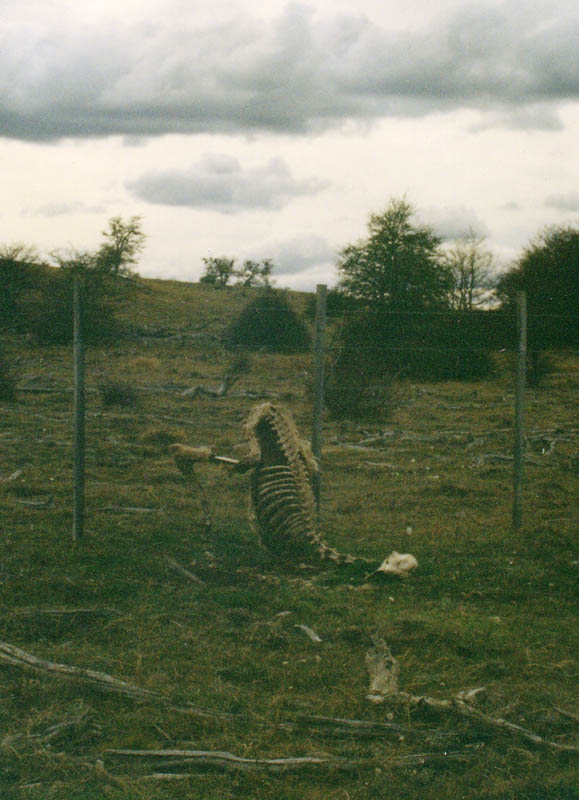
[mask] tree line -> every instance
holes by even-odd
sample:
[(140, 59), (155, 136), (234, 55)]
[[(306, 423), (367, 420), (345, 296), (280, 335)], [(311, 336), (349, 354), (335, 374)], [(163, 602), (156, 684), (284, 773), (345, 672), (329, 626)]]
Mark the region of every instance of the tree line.
[[(485, 377), (493, 371), (492, 351), (512, 347), (515, 336), (513, 308), (517, 291), (527, 291), (530, 362), (538, 375), (542, 352), (552, 347), (576, 347), (579, 342), (579, 228), (572, 225), (546, 228), (538, 233), (508, 270), (500, 274), (484, 239), (471, 230), (448, 246), (430, 227), (417, 221), (414, 207), (404, 199), (393, 198), (382, 212), (370, 214), (366, 236), (344, 247), (337, 258), (338, 285), (328, 293), (328, 311), (341, 317), (332, 347), (329, 387), (347, 407), (364, 396), (364, 385), (401, 376), (424, 380), (458, 379), (471, 380)], [(61, 251), (50, 254), (54, 269), (47, 270), (34, 249), (22, 244), (0, 246), (0, 327), (33, 334), (40, 343), (66, 342), (72, 339), (72, 276), (82, 275), (85, 299), (85, 336), (90, 344), (113, 340), (123, 334), (123, 325), (114, 314), (128, 295), (141, 285), (134, 270), (146, 241), (140, 217), (113, 217), (104, 231), (101, 245), (93, 252)], [(266, 347), (279, 350), (308, 349), (311, 339), (306, 323), (293, 312), (286, 293), (272, 288), (273, 260), (244, 260), (239, 267), (234, 257), (207, 257), (201, 283), (221, 290), (231, 284), (259, 289), (225, 334), (224, 343), (233, 347)]]
[(421, 380), (475, 380), (491, 376), (495, 367), (494, 351), (513, 349), (516, 339), (515, 303), (518, 291), (527, 291), (528, 317), (529, 381), (536, 383), (546, 367), (545, 351), (550, 348), (575, 347), (579, 344), (578, 327), (579, 313), (579, 229), (573, 226), (544, 228), (507, 270), (500, 275), (484, 239), (471, 231), (448, 247), (430, 227), (415, 221), (415, 209), (404, 199), (392, 199), (384, 211), (370, 215), (367, 236), (343, 248), (338, 257), (339, 282), (328, 298), (329, 314), (335, 313), (341, 320), (333, 343), (327, 401), (343, 414), (355, 415), (378, 385), (384, 387), (397, 376)]

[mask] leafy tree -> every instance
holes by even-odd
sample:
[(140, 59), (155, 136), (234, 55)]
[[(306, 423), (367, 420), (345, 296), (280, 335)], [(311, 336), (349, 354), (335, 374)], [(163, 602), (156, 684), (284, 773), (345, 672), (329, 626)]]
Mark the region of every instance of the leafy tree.
[(202, 259), (205, 265), (205, 271), (200, 280), (201, 283), (211, 285), (219, 289), (225, 288), (235, 274), (235, 259), (223, 257), (209, 257)]
[[(453, 309), (455, 280), (448, 257), (442, 251), (440, 238), (429, 227), (413, 222), (414, 210), (406, 200), (392, 199), (384, 213), (370, 215), (367, 238), (345, 248), (340, 255), (338, 266), (341, 273), (339, 288), (359, 304), (347, 316), (339, 329), (334, 360), (329, 366), (328, 386), (332, 386), (335, 398), (333, 413), (355, 414), (372, 406), (378, 398), (392, 393), (392, 382), (398, 376), (422, 380), (470, 380), (487, 376), (491, 372), (492, 363), (479, 336), (479, 326), (471, 324), (469, 315)], [(473, 276), (471, 288), (465, 277), (463, 304), (471, 309), (475, 299)], [(480, 255), (480, 243), (476, 240), (469, 243), (476, 255)]]
[(526, 290), (529, 314), (536, 314), (574, 317), (576, 321), (579, 316), (579, 293), (576, 289), (579, 285), (579, 226), (551, 226), (544, 229), (534, 238), (511, 269), (499, 280), (497, 290), (505, 306), (513, 305), (517, 291)]
[(133, 266), (138, 262), (138, 257), (144, 248), (146, 237), (141, 228), (141, 217), (134, 216), (125, 221), (120, 217), (114, 217), (109, 220), (108, 228), (101, 233), (106, 238), (96, 254), (96, 262), (93, 268), (103, 273), (123, 277), (130, 277)]
[(248, 259), (244, 261), (241, 269), (235, 271), (238, 285), (246, 287), (251, 287), (258, 286), (267, 288), (271, 286), (271, 276), (274, 266), (271, 259), (265, 259), (260, 262)]
[(579, 343), (579, 253), (579, 230), (577, 226), (547, 226), (533, 239), (515, 264), (498, 282), (497, 291), (505, 309), (509, 310), (514, 306), (517, 293), (524, 290), (527, 296), (528, 320), (528, 353), (527, 376), (531, 385), (538, 385), (543, 377), (552, 369), (544, 350), (554, 347), (577, 347)]
[(451, 282), (450, 304), (453, 309), (462, 312), (469, 312), (489, 299), (489, 293), (493, 283), (492, 273), (493, 263), (493, 254), (484, 247), (485, 237), (478, 236), (471, 229), (465, 236), (454, 241), (453, 245), (446, 251), (444, 258), (445, 263), (448, 269)]
[(16, 320), (24, 294), (33, 286), (32, 267), (39, 264), (39, 257), (36, 249), (21, 243), (0, 246), (0, 326), (12, 324)]
[(428, 227), (412, 223), (414, 209), (405, 199), (392, 199), (384, 212), (371, 215), (368, 224), (369, 236), (355, 244), (348, 245), (340, 253), (338, 267), (341, 277), (339, 286), (345, 293), (366, 303), (375, 311), (418, 311), (446, 306), (450, 284), (449, 271), (442, 261), (440, 253), (441, 239)]

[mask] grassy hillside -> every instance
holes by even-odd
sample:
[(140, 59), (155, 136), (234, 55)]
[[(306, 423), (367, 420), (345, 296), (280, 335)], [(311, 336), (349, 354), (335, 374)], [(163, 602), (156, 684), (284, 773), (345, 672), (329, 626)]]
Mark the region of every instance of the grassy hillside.
[[(543, 388), (528, 392), (524, 527), (515, 535), (510, 529), (514, 387), (507, 365), (495, 380), (476, 384), (401, 384), (392, 416), (369, 424), (325, 420), (321, 525), (332, 546), (380, 560), (393, 550), (415, 554), (420, 567), (407, 581), (367, 582), (361, 569), (287, 566), (260, 549), (247, 517), (247, 479), (211, 465), (198, 467), (196, 485), (180, 477), (166, 451), (171, 441), (211, 445), (217, 453), (237, 457), (245, 452), (241, 425), (252, 405), (265, 397), (287, 405), (305, 436), (311, 428), (310, 355), (252, 354), (250, 368), (223, 399), (182, 393), (193, 387), (217, 388), (232, 359), (219, 342), (224, 327), (249, 299), (248, 292), (150, 280), (122, 312), (144, 335), (87, 353), (86, 537), (78, 547), (71, 544), (72, 364), (70, 347), (39, 348), (19, 337), (3, 344), (19, 389), (15, 403), (0, 402), (0, 797), (39, 800), (223, 798), (344, 798), (554, 800), (577, 798), (577, 753), (565, 748), (579, 745), (577, 687), (577, 395), (579, 359), (555, 355), (555, 371)], [(399, 688), (410, 695), (450, 700), (461, 691), (485, 687), (473, 703), (479, 719), (460, 714), (461, 705), (438, 708), (398, 698), (370, 704), (366, 652), (384, 639), (400, 667)], [(247, 760), (228, 770), (216, 761), (118, 754), (127, 751), (223, 751)], [(103, 387), (113, 382), (124, 384), (126, 405), (107, 405)], [(317, 758), (316, 763), (288, 762), (277, 771), (263, 759)], [(150, 693), (96, 679), (95, 671)], [(293, 294), (292, 303), (301, 311), (308, 296)], [(502, 718), (520, 729), (495, 723)]]

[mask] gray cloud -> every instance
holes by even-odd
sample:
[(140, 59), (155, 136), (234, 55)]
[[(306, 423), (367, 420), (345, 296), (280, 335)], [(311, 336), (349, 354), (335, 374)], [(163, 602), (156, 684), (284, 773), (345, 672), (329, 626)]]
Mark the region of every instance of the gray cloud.
[(487, 236), (489, 232), (487, 226), (478, 216), (474, 209), (461, 206), (459, 207), (446, 207), (438, 209), (434, 208), (425, 211), (420, 215), (434, 230), (436, 234), (445, 241), (462, 238), (471, 231), (478, 236)]
[(561, 125), (555, 109), (558, 103), (579, 98), (579, 21), (574, 0), (555, 0), (530, 6), (525, 0), (514, 0), (506, 5), (470, 5), (419, 30), (396, 32), (385, 30), (361, 16), (316, 17), (307, 7), (290, 4), (278, 18), (262, 21), (241, 13), (229, 22), (189, 28), (186, 19), (178, 24), (164, 7), (158, 17), (133, 25), (76, 22), (71, 16), (26, 14), (26, 4), (14, 5), (11, 14), (0, 22), (0, 136), (36, 141), (118, 134), (135, 137), (172, 133), (273, 131), (298, 134), (337, 126), (348, 120), (369, 121), (386, 116), (417, 116), (464, 107), (484, 111), (488, 125), (551, 130)]
[(564, 212), (579, 212), (579, 192), (569, 192), (569, 193), (553, 195), (546, 198), (545, 203), (545, 207), (552, 208)]
[(250, 253), (249, 257), (258, 260), (265, 258), (271, 258), (275, 265), (275, 275), (294, 275), (307, 271), (330, 265), (335, 263), (337, 251), (324, 237), (313, 234), (303, 233), (285, 239), (265, 243)]
[(183, 206), (217, 211), (226, 214), (233, 214), (248, 210), (279, 210), (296, 197), (318, 193), (328, 186), (328, 182), (312, 178), (300, 180), (294, 178), (284, 160), (278, 157), (270, 160), (262, 167), (243, 168), (236, 158), (221, 154), (208, 154), (187, 170), (164, 170), (148, 172), (132, 182), (127, 182), (127, 187), (134, 195), (147, 202), (172, 206)]
[(27, 216), (48, 217), (53, 217), (64, 216), (74, 214), (102, 214), (105, 210), (104, 206), (100, 205), (91, 206), (78, 201), (73, 202), (51, 203), (26, 209), (23, 213)]

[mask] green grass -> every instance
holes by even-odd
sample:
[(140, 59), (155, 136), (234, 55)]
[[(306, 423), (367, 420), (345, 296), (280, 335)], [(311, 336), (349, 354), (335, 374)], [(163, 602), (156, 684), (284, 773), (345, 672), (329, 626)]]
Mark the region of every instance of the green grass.
[[(48, 661), (104, 672), (183, 702), (240, 715), (230, 720), (202, 719), (155, 704), (142, 704), (0, 662), (0, 797), (39, 800), (172, 800), (176, 798), (400, 799), (567, 800), (578, 797), (576, 757), (452, 714), (438, 715), (389, 703), (370, 705), (365, 657), (375, 635), (386, 640), (400, 664), (400, 687), (409, 693), (448, 698), (461, 689), (486, 686), (477, 706), (557, 742), (578, 743), (579, 724), (556, 709), (577, 715), (577, 502), (576, 408), (579, 359), (555, 354), (555, 371), (543, 388), (529, 390), (527, 408), (528, 455), (523, 529), (510, 531), (513, 386), (506, 364), (495, 380), (476, 384), (401, 384), (398, 406), (385, 421), (325, 422), (322, 521), (331, 545), (380, 560), (393, 550), (415, 553), (420, 567), (408, 581), (367, 584), (361, 570), (288, 568), (260, 550), (247, 518), (247, 479), (207, 465), (196, 470), (214, 518), (211, 532), (204, 527), (200, 499), (174, 468), (166, 448), (173, 441), (212, 445), (219, 454), (238, 456), (245, 451), (240, 427), (254, 400), (267, 394), (290, 407), (304, 435), (310, 431), (311, 400), (306, 386), (310, 357), (260, 354), (225, 399), (182, 397), (181, 390), (194, 385), (217, 387), (232, 357), (219, 346), (219, 334), (247, 300), (243, 293), (157, 280), (124, 313), (149, 331), (195, 332), (202, 324), (204, 337), (129, 340), (87, 354), (87, 512), (85, 541), (74, 547), (71, 540), (72, 362), (70, 347), (36, 348), (18, 338), (4, 346), (17, 385), (58, 389), (50, 393), (20, 392), (15, 403), (0, 402), (0, 477), (18, 476), (0, 483), (0, 639)], [(352, 759), (373, 758), (372, 767), (277, 775), (200, 772), (183, 781), (159, 782), (129, 774), (105, 756), (110, 748), (225, 750), (250, 759), (325, 754)], [(300, 713), (395, 723), (408, 727), (406, 738), (360, 739), (278, 729), (260, 723), (295, 719)], [(99, 387), (108, 380), (136, 387), (139, 401), (132, 407), (104, 406)], [(460, 750), (462, 758), (400, 763), (404, 755)], [(205, 581), (200, 587), (166, 565), (166, 554)], [(323, 641), (315, 645), (297, 625), (313, 627)], [(46, 614), (53, 610), (91, 609), (99, 613)], [(291, 301), (303, 309), (306, 296), (294, 295)], [(150, 510), (120, 513), (118, 506)], [(556, 440), (550, 454), (544, 440)]]

